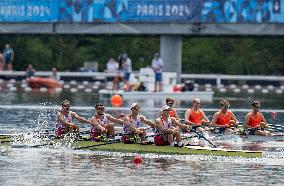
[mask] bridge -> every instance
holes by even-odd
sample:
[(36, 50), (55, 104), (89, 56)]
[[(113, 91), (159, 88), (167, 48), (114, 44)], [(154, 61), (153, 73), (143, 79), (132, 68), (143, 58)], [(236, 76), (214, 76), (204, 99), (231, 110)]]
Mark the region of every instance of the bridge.
[(97, 1), (93, 0), (9, 0), (5, 1), (0, 1), (0, 34), (89, 34), (112, 35), (160, 35), (160, 52), (165, 64), (164, 70), (168, 72), (177, 72), (179, 81), (182, 67), (182, 36), (213, 36), (258, 35), (263, 36), (274, 35), (284, 35), (284, 0), (269, 0), (263, 1), (251, 0), (249, 1), (243, 0), (154, 0), (150, 1), (146, 0), (101, 0)]

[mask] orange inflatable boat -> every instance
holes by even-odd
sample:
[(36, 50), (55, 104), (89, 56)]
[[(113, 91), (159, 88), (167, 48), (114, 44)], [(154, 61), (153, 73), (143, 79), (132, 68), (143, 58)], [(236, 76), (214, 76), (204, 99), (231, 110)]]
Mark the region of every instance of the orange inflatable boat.
[(55, 80), (50, 78), (37, 77), (27, 78), (27, 82), (29, 86), (29, 87), (34, 88), (38, 88), (45, 87), (49, 89), (60, 88), (62, 88), (62, 84), (59, 84), (61, 83)]

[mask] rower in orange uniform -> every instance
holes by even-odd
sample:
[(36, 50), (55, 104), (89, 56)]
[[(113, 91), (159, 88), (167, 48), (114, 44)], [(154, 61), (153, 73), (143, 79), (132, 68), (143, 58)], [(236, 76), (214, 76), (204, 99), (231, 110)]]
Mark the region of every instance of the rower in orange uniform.
[(185, 124), (192, 126), (193, 127), (191, 128), (197, 132), (205, 131), (204, 130), (202, 127), (202, 124), (205, 124), (209, 122), (209, 120), (203, 111), (200, 107), (201, 102), (200, 101), (200, 100), (196, 98), (192, 102), (192, 108), (187, 109), (185, 113)]
[(62, 107), (57, 113), (57, 117), (56, 122), (57, 120), (55, 134), (57, 138), (60, 138), (64, 136), (62, 135), (71, 132), (73, 132), (79, 134), (79, 127), (71, 121), (74, 118), (80, 122), (90, 124), (90, 121), (84, 118), (79, 116), (74, 112), (70, 111), (70, 103), (68, 100), (64, 100), (61, 104), (61, 108)]
[[(170, 107), (169, 116), (171, 117), (175, 117), (173, 118), (179, 119), (179, 117), (176, 111), (177, 110), (173, 108), (174, 102), (175, 102), (174, 99), (170, 98), (166, 98), (166, 105)], [(162, 111), (159, 111), (158, 116), (159, 118), (162, 114)]]
[(162, 115), (157, 118), (156, 121), (156, 129), (155, 133), (154, 142), (157, 146), (161, 146), (168, 145), (174, 146), (174, 140), (176, 140), (178, 148), (179, 147), (183, 146), (181, 139), (180, 132), (180, 129), (187, 129), (191, 128), (187, 125), (186, 125), (179, 123), (177, 119), (169, 116), (170, 108), (168, 105), (164, 105), (162, 108)]
[(224, 133), (231, 133), (236, 132), (238, 131), (230, 128), (235, 126), (237, 126), (239, 122), (238, 121), (232, 112), (229, 110), (230, 104), (229, 100), (223, 99), (222, 101), (221, 99), (220, 105), (221, 109), (217, 112), (214, 115), (211, 124), (215, 129), (215, 132)]
[(248, 130), (250, 135), (256, 135), (267, 136), (271, 136), (272, 134), (268, 131), (267, 131), (263, 129), (268, 127), (268, 126), (266, 121), (263, 115), (259, 112), (260, 108), (260, 102), (258, 101), (253, 101), (252, 104), (252, 111), (247, 114), (245, 118), (245, 123), (244, 127)]
[(118, 119), (114, 117), (109, 114), (107, 114), (104, 112), (105, 108), (103, 104), (101, 103), (99, 103), (95, 105), (96, 113), (91, 119), (91, 125), (93, 126), (91, 130), (90, 137), (90, 139), (95, 140), (99, 136), (106, 134), (108, 138), (114, 138), (115, 136), (115, 129), (113, 123), (117, 123), (121, 125), (128, 125), (128, 123), (121, 119)]

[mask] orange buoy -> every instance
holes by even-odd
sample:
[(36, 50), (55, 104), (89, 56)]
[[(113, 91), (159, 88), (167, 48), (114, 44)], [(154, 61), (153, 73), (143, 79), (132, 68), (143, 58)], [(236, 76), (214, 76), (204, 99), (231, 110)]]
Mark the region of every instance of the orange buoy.
[(141, 164), (142, 163), (142, 159), (141, 156), (138, 155), (134, 157), (133, 162), (133, 163), (137, 164)]
[(276, 119), (277, 115), (277, 112), (271, 112), (271, 115), (272, 119)]
[(114, 94), (111, 98), (111, 105), (115, 107), (119, 107), (122, 106), (123, 100), (121, 96), (117, 94), (115, 96)]

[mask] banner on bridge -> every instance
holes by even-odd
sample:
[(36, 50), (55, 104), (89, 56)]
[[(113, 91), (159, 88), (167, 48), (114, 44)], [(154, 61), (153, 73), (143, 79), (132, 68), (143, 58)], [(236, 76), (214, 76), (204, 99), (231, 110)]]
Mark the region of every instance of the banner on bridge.
[(0, 22), (78, 22), (101, 23), (130, 22), (141, 23), (145, 22), (162, 23), (176, 22), (185, 23), (284, 23), (284, 0), (0, 0)]

